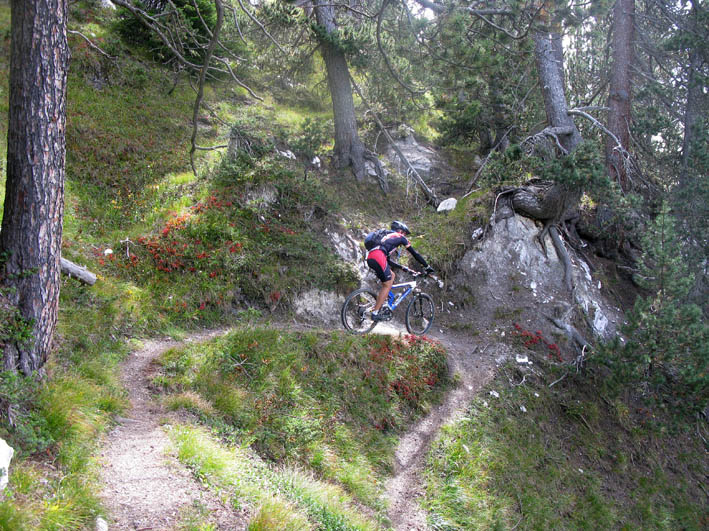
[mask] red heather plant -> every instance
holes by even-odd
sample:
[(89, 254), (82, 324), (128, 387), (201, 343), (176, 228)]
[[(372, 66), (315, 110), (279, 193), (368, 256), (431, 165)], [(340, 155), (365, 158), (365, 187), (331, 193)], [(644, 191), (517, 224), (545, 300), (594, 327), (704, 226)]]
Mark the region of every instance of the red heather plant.
[(535, 347), (546, 347), (547, 352), (546, 353), (548, 358), (561, 362), (563, 361), (560, 349), (557, 344), (546, 340), (540, 330), (532, 332), (524, 328), (516, 322), (513, 325), (515, 329), (512, 336), (516, 336), (521, 339), (523, 345), (531, 350), (536, 350)]

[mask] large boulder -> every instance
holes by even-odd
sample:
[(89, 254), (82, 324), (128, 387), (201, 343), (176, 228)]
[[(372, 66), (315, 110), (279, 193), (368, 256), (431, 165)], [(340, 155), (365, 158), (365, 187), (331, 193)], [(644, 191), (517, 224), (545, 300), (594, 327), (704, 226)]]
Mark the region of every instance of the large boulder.
[(459, 274), (455, 281), (457, 286), (473, 293), (477, 304), (480, 319), (488, 319), (488, 325), (502, 324), (504, 320), (518, 319), (531, 328), (552, 330), (551, 318), (580, 329), (584, 323), (600, 338), (609, 339), (616, 334), (623, 317), (620, 309), (607, 301), (602, 292), (602, 280), (594, 279), (584, 259), (573, 252), (569, 251), (572, 264), (574, 290), (572, 299), (563, 284), (564, 267), (556, 255), (550, 236), (546, 238), (547, 255), (544, 254), (536, 238), (541, 227), (534, 221), (525, 217), (514, 215), (495, 222), (486, 238), (477, 242), (474, 248), (466, 253), (460, 263)]
[[(444, 165), (440, 157), (436, 151), (420, 144), (416, 140), (413, 134), (413, 129), (403, 126), (392, 136), (396, 145), (411, 165), (419, 174), (423, 179), (427, 179), (431, 177), (436, 173), (437, 169)], [(392, 167), (397, 169), (398, 173), (405, 174), (408, 172), (408, 167), (401, 160), (395, 149), (390, 145), (386, 151), (385, 155)]]
[(447, 213), (456, 209), (457, 203), (457, 198), (449, 198), (444, 200), (439, 204), (437, 208), (437, 212), (442, 213)]
[(5, 440), (0, 439), (0, 491), (4, 489), (9, 481), (9, 468), (11, 460), (14, 454), (14, 449), (7, 444)]

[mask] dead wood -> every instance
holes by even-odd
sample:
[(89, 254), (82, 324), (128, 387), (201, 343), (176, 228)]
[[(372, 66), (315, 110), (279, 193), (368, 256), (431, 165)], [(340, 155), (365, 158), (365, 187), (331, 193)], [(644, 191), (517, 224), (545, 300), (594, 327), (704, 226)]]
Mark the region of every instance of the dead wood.
[(67, 275), (78, 279), (84, 283), (90, 285), (95, 284), (97, 278), (95, 274), (89, 271), (86, 267), (80, 266), (62, 257), (60, 260), (61, 262), (61, 272)]

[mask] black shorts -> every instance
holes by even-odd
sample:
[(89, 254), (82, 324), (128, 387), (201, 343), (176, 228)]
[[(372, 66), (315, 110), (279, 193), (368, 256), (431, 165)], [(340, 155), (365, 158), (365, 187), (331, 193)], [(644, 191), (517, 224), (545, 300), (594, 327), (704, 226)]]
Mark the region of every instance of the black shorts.
[(366, 260), (367, 264), (374, 272), (381, 282), (386, 282), (392, 279), (392, 272), (385, 254), (381, 249), (375, 249), (369, 253)]

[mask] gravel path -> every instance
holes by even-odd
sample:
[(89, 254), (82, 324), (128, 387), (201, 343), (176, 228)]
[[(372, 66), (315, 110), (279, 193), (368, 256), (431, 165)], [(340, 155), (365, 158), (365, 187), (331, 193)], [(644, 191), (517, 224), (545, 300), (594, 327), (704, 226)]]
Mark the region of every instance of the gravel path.
[[(151, 362), (167, 349), (182, 344), (171, 340), (153, 340), (145, 343), (143, 348), (131, 354), (123, 367), (122, 378), (129, 395), (131, 408), (126, 417), (118, 419), (119, 423), (108, 435), (102, 454), (101, 476), (103, 487), (101, 497), (109, 513), (109, 530), (174, 530), (187, 516), (201, 514), (219, 529), (237, 530), (246, 528), (246, 516), (232, 509), (194, 479), (190, 471), (177, 461), (162, 423), (166, 414), (151, 398), (149, 388)], [(210, 331), (191, 336), (186, 342), (200, 342), (219, 335), (224, 331)]]

